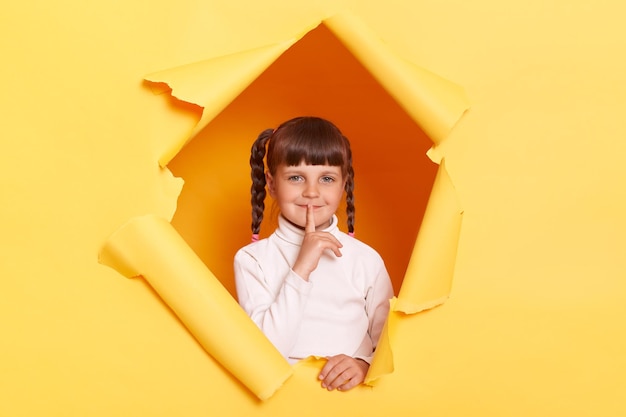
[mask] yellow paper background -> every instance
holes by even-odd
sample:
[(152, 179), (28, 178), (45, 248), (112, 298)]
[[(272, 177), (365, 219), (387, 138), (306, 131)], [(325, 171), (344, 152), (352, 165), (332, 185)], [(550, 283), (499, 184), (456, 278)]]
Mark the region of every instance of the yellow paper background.
[[(0, 25), (3, 65), (1, 180), (2, 261), (0, 265), (0, 393), (0, 415), (256, 415), (383, 414), (460, 416), (471, 415), (623, 415), (626, 362), (623, 323), (626, 318), (625, 243), (626, 176), (623, 111), (626, 106), (624, 7), (614, 2), (558, 1), (494, 2), (308, 2), (305, 6), (284, 1), (151, 4), (112, 1), (98, 6), (74, 1), (13, 3), (3, 8)], [(398, 54), (465, 87), (473, 107), (434, 153), (443, 156), (464, 211), (451, 297), (445, 305), (395, 323), (394, 373), (381, 378), (376, 386), (344, 394), (323, 392), (315, 383), (316, 364), (304, 363), (270, 401), (259, 403), (197, 344), (177, 319), (141, 280), (127, 280), (97, 262), (97, 254), (106, 238), (128, 219), (148, 212), (171, 219), (182, 182), (158, 166), (158, 159), (192, 130), (198, 115), (156, 98), (140, 81), (146, 74), (224, 54), (274, 44), (292, 37), (345, 7), (361, 18)]]

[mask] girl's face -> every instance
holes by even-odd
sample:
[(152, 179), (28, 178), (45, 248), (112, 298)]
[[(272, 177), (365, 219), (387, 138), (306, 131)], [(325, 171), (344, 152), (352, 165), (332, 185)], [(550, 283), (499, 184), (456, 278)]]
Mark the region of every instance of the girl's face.
[(310, 203), (314, 211), (316, 229), (320, 230), (329, 226), (333, 215), (336, 211), (341, 201), (345, 185), (345, 179), (342, 178), (341, 167), (325, 165), (307, 165), (303, 163), (296, 166), (287, 166), (283, 164), (278, 166), (274, 175), (266, 172), (266, 179), (270, 195), (277, 202), (282, 214), (286, 219), (300, 227), (305, 228), (307, 207)]

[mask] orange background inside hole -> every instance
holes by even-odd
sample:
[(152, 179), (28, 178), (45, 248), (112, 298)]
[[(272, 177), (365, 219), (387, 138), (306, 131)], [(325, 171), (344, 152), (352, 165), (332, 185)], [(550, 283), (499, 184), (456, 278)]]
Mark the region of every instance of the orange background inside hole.
[[(183, 178), (185, 183), (172, 224), (229, 291), (235, 296), (232, 262), (235, 251), (250, 242), (250, 170), (248, 162), (252, 143), (263, 129), (275, 127), (283, 121), (299, 115), (317, 115), (333, 121), (352, 142), (355, 176), (356, 236), (378, 251), (385, 260), (396, 293), (399, 291), (425, 208), (437, 168), (424, 154), (433, 143), (367, 71), (324, 25), (320, 25), (301, 39), (276, 61), (182, 150), (168, 166), (175, 175)], [(266, 213), (261, 232), (263, 238), (274, 230), (277, 214), (268, 195), (266, 202)], [(341, 206), (338, 213), (341, 229), (345, 231), (345, 206)]]

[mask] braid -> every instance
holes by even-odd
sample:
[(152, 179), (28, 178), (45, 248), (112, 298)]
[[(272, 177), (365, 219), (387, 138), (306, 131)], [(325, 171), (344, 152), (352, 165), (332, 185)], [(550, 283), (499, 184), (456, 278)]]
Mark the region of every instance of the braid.
[(251, 227), (253, 235), (258, 235), (263, 216), (265, 206), (264, 202), (266, 194), (265, 185), (266, 185), (265, 174), (265, 168), (264, 159), (266, 151), (266, 145), (273, 133), (273, 129), (265, 129), (258, 137), (252, 146), (250, 160), (252, 185), (251, 190), (252, 220)]
[(354, 235), (355, 212), (354, 197), (353, 190), (354, 192), (354, 172), (352, 164), (352, 155), (348, 140), (344, 137), (347, 145), (347, 176), (345, 188), (346, 194), (346, 207), (348, 228), (348, 232), (350, 235)]

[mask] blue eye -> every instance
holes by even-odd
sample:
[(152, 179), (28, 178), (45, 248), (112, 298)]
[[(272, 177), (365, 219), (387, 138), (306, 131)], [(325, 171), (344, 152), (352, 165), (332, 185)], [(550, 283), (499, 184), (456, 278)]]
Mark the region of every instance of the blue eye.
[(331, 183), (335, 181), (336, 180), (332, 177), (329, 176), (325, 176), (321, 178), (320, 181), (324, 183)]
[(288, 181), (293, 182), (298, 182), (302, 180), (302, 177), (297, 175), (292, 176), (288, 177)]

